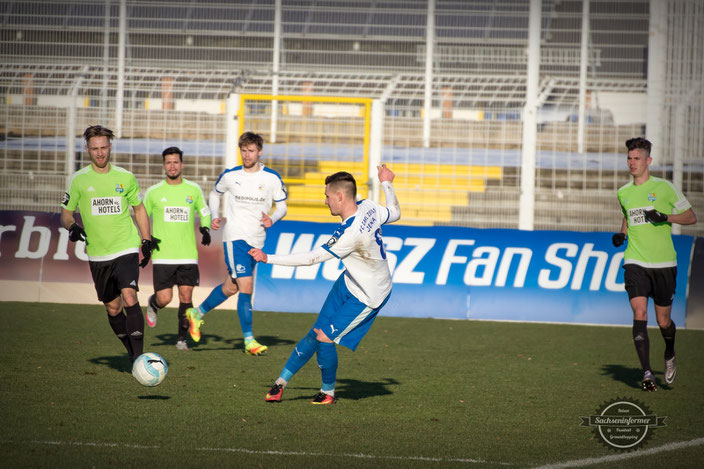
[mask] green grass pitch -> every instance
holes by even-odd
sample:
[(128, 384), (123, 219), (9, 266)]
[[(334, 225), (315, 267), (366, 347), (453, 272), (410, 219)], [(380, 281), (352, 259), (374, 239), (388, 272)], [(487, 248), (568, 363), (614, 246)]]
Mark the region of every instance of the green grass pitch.
[[(380, 466), (411, 468), (570, 467), (587, 466), (603, 468), (702, 467), (704, 447), (704, 331), (677, 331), (678, 378), (671, 388), (662, 382), (664, 344), (657, 328), (650, 328), (651, 357), (660, 388), (656, 393), (643, 393), (638, 387), (640, 372), (629, 328), (397, 318), (379, 317), (356, 353), (340, 347), (336, 406), (314, 406), (308, 403), (320, 387), (320, 374), (314, 358), (291, 381), (280, 404), (265, 404), (263, 397), (297, 342), (311, 328), (315, 315), (254, 312), (256, 338), (270, 347), (266, 357), (245, 356), (235, 312), (221, 309), (207, 315), (201, 342), (186, 353), (175, 349), (176, 309), (160, 311), (157, 328), (146, 328), (145, 350), (161, 354), (169, 364), (167, 379), (157, 388), (141, 387), (128, 371), (129, 363), (121, 343), (113, 336), (101, 305), (67, 305), (0, 302), (0, 387), (1, 449), (5, 467), (150, 467), (375, 468)], [(635, 398), (658, 416), (666, 416), (666, 427), (652, 431), (650, 439), (636, 451), (624, 452), (604, 447), (592, 429), (580, 426), (580, 416), (592, 415), (604, 402), (617, 398)]]

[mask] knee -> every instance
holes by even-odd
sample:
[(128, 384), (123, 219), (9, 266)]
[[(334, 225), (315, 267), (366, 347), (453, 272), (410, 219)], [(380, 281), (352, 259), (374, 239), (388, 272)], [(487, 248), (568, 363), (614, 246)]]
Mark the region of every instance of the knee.
[(671, 322), (670, 317), (666, 317), (664, 318), (658, 318), (657, 320), (658, 324), (661, 329), (666, 329), (670, 326)]
[(158, 304), (162, 307), (164, 307), (170, 303), (172, 299), (172, 294), (171, 290), (163, 290), (156, 293), (156, 296)]
[(315, 328), (313, 330), (316, 336), (316, 340), (323, 343), (333, 343), (333, 342), (322, 330)]
[(191, 303), (192, 299), (192, 293), (190, 292), (179, 292), (179, 302), (182, 303)]
[(222, 292), (223, 292), (225, 296), (230, 297), (239, 291), (236, 285), (232, 282), (227, 282), (221, 285)]

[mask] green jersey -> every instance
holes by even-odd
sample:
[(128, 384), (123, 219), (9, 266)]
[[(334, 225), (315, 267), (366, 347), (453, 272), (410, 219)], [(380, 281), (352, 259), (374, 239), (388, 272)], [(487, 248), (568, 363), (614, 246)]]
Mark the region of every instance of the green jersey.
[(681, 192), (671, 183), (664, 179), (651, 176), (644, 184), (635, 185), (632, 181), (618, 189), (618, 197), (627, 225), (628, 244), (624, 254), (624, 264), (635, 264), (649, 268), (656, 268), (673, 267), (677, 265), (677, 259), (671, 235), (671, 223), (654, 224), (646, 221), (644, 211), (654, 209), (665, 214), (680, 214), (692, 207)]
[(182, 183), (174, 185), (170, 184), (165, 180), (151, 187), (146, 191), (144, 203), (148, 216), (152, 216), (152, 228), (153, 236), (161, 240), (158, 251), (152, 251), (152, 264), (196, 264), (198, 259), (194, 229), (195, 213), (199, 216), (201, 226), (210, 227), (211, 217), (209, 209), (205, 202), (201, 188), (196, 184), (182, 177)]
[(131, 253), (138, 253), (141, 241), (139, 234), (130, 214), (129, 207), (141, 204), (141, 196), (137, 180), (131, 172), (112, 164), (107, 174), (94, 171), (91, 164), (74, 173), (71, 178), (61, 206), (70, 211), (79, 210), (86, 234), (86, 251), (90, 261), (106, 261)]

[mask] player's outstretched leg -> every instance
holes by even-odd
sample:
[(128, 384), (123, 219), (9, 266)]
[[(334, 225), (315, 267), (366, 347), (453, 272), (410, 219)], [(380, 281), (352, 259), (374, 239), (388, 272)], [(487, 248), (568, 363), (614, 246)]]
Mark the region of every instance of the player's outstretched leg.
[(338, 365), (338, 356), (334, 343), (318, 342), (317, 353), (317, 361), (318, 365), (321, 370), (322, 380), (322, 386), (319, 394), (315, 396), (311, 403), (318, 405), (332, 404), (336, 403), (335, 392), (336, 373)]
[(132, 357), (133, 362), (137, 357), (143, 353), (144, 323), (144, 318), (142, 310), (138, 302), (131, 306), (125, 306), (124, 309), (126, 316), (126, 324), (128, 335), (131, 345), (133, 354)]
[(267, 393), (265, 397), (265, 402), (280, 402), (284, 388), (286, 383), (279, 383), (280, 380), (277, 380)]
[(283, 369), (280, 376), (265, 397), (265, 402), (279, 402), (284, 388), (288, 382), (310, 359), (316, 351), (318, 342), (315, 333), (312, 328), (308, 333), (295, 347)]
[(643, 379), (641, 383), (641, 388), (642, 386), (643, 391), (652, 392), (657, 391), (657, 387), (655, 382), (655, 378), (653, 374), (650, 370), (646, 370), (644, 373)]
[(156, 294), (149, 297), (147, 310), (146, 315), (146, 320), (149, 327), (155, 327), (157, 322), (157, 315), (159, 308), (156, 302)]

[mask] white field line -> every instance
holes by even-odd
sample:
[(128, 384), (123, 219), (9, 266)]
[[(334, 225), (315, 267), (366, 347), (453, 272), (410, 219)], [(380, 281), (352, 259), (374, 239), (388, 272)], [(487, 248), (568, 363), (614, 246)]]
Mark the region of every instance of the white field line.
[[(400, 456), (374, 455), (359, 453), (344, 453), (338, 454), (330, 453), (262, 450), (254, 450), (243, 448), (195, 448), (199, 451), (270, 455), (314, 457), (325, 457), (409, 461), (448, 462), (474, 464), (484, 464), (508, 466), (519, 465), (514, 463), (487, 461), (471, 458), (446, 458), (415, 456)], [(554, 469), (574, 467), (581, 467), (648, 456), (664, 452), (702, 445), (704, 444), (704, 438), (699, 438), (692, 440), (665, 444), (660, 446), (643, 450), (600, 457), (574, 460), (534, 467), (533, 469)], [(117, 443), (82, 442), (72, 441), (30, 441), (26, 443), (39, 445), (72, 446), (118, 448), (118, 447), (140, 449), (162, 449), (157, 445), (145, 445)], [(24, 442), (4, 440), (3, 443), (20, 444)]]
[[(588, 458), (577, 460), (573, 460), (536, 467), (533, 469), (553, 469), (575, 467), (580, 467), (610, 462), (620, 461), (657, 454), (663, 452), (672, 451), (704, 444), (704, 438), (698, 438), (692, 440), (665, 444), (660, 446), (647, 449), (595, 458)], [(645, 464), (647, 467), (647, 460)]]
[[(198, 451), (219, 452), (267, 455), (315, 457), (351, 458), (377, 460), (416, 461), (441, 462), (449, 462), (473, 464), (486, 464), (507, 466), (516, 465), (512, 463), (498, 462), (492, 462), (479, 459), (469, 458), (447, 458), (416, 456), (399, 456), (377, 455), (358, 453), (344, 453), (340, 454), (330, 453), (264, 450), (253, 450), (245, 448), (212, 448), (202, 447), (194, 449)], [(37, 445), (65, 446), (142, 449), (162, 449), (157, 445), (147, 445), (101, 442), (90, 442), (49, 440), (41, 441), (37, 440), (24, 442), (4, 440), (1, 443), (18, 444), (27, 443)]]

